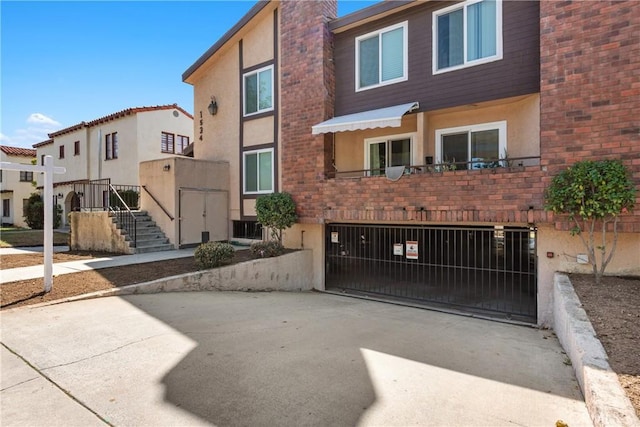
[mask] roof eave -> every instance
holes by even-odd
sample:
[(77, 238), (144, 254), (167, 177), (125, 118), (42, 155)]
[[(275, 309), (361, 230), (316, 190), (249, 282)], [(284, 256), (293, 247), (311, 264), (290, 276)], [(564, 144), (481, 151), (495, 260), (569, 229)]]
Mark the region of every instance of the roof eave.
[(329, 27), (330, 31), (337, 33), (341, 32), (363, 23), (377, 18), (381, 15), (387, 15), (396, 11), (401, 10), (407, 7), (414, 6), (424, 2), (426, 0), (387, 0), (349, 14), (329, 22)]

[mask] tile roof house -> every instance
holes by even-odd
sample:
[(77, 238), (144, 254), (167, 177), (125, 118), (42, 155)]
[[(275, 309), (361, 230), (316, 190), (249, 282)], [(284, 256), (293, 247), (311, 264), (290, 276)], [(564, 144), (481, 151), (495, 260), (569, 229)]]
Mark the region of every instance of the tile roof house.
[[(33, 172), (19, 171), (0, 170), (0, 194), (2, 201), (2, 211), (1, 224), (9, 224), (20, 227), (26, 227), (27, 225), (23, 217), (23, 206), (25, 202), (36, 189), (33, 185), (34, 178)], [(5, 162), (17, 163), (30, 165), (32, 161), (36, 159), (36, 150), (10, 146), (0, 145), (0, 161)]]
[[(544, 210), (544, 190), (556, 173), (580, 159), (620, 159), (632, 172), (634, 181), (640, 185), (639, 136), (640, 87), (637, 83), (640, 55), (637, 37), (640, 2), (471, 1), (385, 1), (338, 19), (336, 0), (306, 2), (260, 1), (184, 73), (183, 80), (194, 86), (194, 159), (228, 163), (228, 239), (260, 237), (254, 205), (260, 195), (278, 191), (291, 192), (297, 204), (299, 222), (284, 233), (287, 246), (313, 249), (315, 288), (430, 305), (478, 315), (549, 325), (554, 271), (589, 272), (577, 261), (583, 250), (578, 239), (567, 234), (568, 222)], [(609, 268), (611, 273), (640, 275), (640, 212), (623, 216), (617, 254)], [(215, 115), (207, 110), (215, 102)]]
[[(109, 180), (111, 184), (135, 186), (139, 185), (139, 163), (146, 160), (168, 158), (183, 156), (186, 149), (193, 140), (193, 116), (176, 104), (129, 108), (89, 121), (85, 121), (49, 134), (50, 139), (33, 145), (40, 160), (46, 155), (52, 155), (56, 166), (66, 167), (66, 174), (54, 176), (54, 192), (63, 208), (63, 220), (66, 224), (68, 213), (79, 208), (80, 204), (90, 203), (98, 207), (103, 205), (102, 197), (80, 200), (74, 189), (74, 185), (99, 180)], [(42, 186), (41, 177), (37, 185)]]

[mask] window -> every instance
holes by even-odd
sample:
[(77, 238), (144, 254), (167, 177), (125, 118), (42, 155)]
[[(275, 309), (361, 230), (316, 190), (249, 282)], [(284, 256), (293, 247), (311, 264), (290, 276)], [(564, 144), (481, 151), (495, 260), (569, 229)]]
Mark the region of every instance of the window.
[(175, 141), (175, 135), (170, 133), (162, 132), (161, 135), (161, 152), (164, 153), (174, 153)]
[(445, 8), (433, 13), (433, 73), (444, 72), (502, 59), (502, 0), (467, 0), (466, 2)]
[(403, 135), (398, 135), (389, 137), (365, 139), (365, 169), (370, 170), (369, 175), (372, 176), (385, 175), (385, 168), (389, 166), (410, 166), (413, 162), (413, 134), (407, 134)]
[(74, 156), (76, 156), (80, 154), (80, 141), (75, 141), (74, 144)]
[(436, 153), (437, 163), (458, 163), (457, 168), (464, 168), (479, 169), (493, 166), (506, 150), (506, 121), (496, 122), (470, 126), (438, 130), (436, 132)]
[(61, 145), (59, 148), (59, 159), (64, 159), (65, 155), (64, 145)]
[(20, 182), (32, 182), (33, 180), (33, 172), (29, 171), (20, 171)]
[(178, 135), (177, 138), (177, 154), (184, 154), (185, 149), (189, 146), (189, 137), (187, 136)]
[(42, 153), (41, 158), (40, 165), (43, 166), (44, 166), (45, 155), (43, 154)]
[(245, 116), (273, 110), (273, 66), (269, 66), (244, 75), (244, 114)]
[(244, 194), (251, 194), (269, 193), (273, 192), (273, 183), (274, 179), (273, 174), (273, 149), (263, 149), (244, 153), (243, 163), (244, 177)]
[(407, 80), (407, 21), (356, 38), (356, 91), (362, 90)]
[(118, 157), (118, 143), (117, 132), (105, 135), (105, 152), (106, 156), (105, 157), (106, 160), (117, 159)]
[(3, 199), (2, 202), (2, 216), (5, 217), (9, 217), (11, 216), (10, 209), (10, 199)]
[(262, 240), (262, 228), (261, 224), (256, 221), (233, 221), (233, 237), (238, 238)]

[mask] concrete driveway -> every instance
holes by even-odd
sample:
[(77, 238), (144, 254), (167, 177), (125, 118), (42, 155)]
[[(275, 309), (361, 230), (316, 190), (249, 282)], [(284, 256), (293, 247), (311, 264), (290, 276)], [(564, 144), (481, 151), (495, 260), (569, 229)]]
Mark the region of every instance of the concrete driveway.
[(36, 308), (15, 309), (0, 314), (2, 332), (1, 425), (106, 425), (152, 426), (201, 425), (284, 426), (416, 425), (455, 426), (552, 426), (560, 419), (572, 427), (591, 425), (579, 388), (559, 344), (551, 332), (394, 305), (317, 293), (207, 293), (191, 292), (104, 298)]

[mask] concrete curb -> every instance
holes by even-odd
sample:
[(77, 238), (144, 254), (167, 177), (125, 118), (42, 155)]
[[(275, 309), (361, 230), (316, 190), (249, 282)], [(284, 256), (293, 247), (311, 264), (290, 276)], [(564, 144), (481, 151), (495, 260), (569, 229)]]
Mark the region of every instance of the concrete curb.
[(620, 384), (616, 373), (611, 370), (606, 353), (575, 292), (568, 276), (557, 272), (554, 276), (553, 306), (554, 314), (554, 330), (560, 342), (570, 359), (584, 396), (587, 408), (595, 426), (600, 427), (616, 426), (627, 427), (640, 427), (640, 422), (631, 403)]
[(211, 291), (240, 291), (251, 292), (290, 291), (299, 292), (312, 290), (312, 250), (301, 250), (273, 258), (257, 259), (227, 266), (178, 275), (141, 283), (103, 290), (75, 296), (7, 310), (17, 310), (27, 308), (36, 308), (51, 305), (83, 300), (106, 297), (168, 292)]

